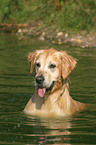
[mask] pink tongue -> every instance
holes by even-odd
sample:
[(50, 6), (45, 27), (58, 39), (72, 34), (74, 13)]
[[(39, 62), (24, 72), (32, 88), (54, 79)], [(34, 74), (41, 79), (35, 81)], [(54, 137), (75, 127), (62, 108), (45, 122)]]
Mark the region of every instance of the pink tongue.
[(41, 88), (43, 89), (38, 89), (38, 94), (40, 97), (44, 97), (46, 90), (46, 88)]

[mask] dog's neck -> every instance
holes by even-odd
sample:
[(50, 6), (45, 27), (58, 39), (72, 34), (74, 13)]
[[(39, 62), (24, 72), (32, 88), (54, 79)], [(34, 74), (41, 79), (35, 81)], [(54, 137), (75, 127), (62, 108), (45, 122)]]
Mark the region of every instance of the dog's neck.
[(65, 91), (65, 88), (63, 91), (59, 96), (55, 102), (55, 103), (58, 102), (59, 99), (61, 98)]
[(59, 90), (61, 90), (62, 87), (64, 89), (65, 84), (68, 88), (69, 87), (68, 82), (70, 82), (69, 78), (68, 77), (65, 79), (64, 80), (61, 76), (60, 79), (59, 79), (55, 82), (53, 87), (50, 93), (52, 94), (53, 93)]
[(68, 90), (69, 88), (69, 83), (68, 82), (70, 81), (69, 78), (65, 78), (67, 79), (63, 80), (61, 90), (62, 91), (58, 97), (56, 101), (56, 102), (62, 97), (65, 92), (66, 87)]
[[(57, 83), (57, 82), (54, 83), (54, 85), (52, 91), (47, 94), (44, 96), (44, 100), (47, 100), (48, 98), (51, 99), (51, 97), (54, 98), (51, 96), (55, 96), (54, 99), (55, 99), (54, 102), (56, 102), (62, 97), (65, 92), (66, 88), (68, 91), (69, 87), (69, 80), (70, 82), (69, 78), (66, 78), (66, 79), (61, 82), (60, 81), (60, 86), (58, 88), (54, 88), (54, 86), (55, 86), (57, 85), (55, 83)], [(59, 95), (60, 96), (57, 95), (58, 93)]]
[(71, 83), (70, 79), (69, 78), (68, 76), (66, 79), (63, 79), (62, 77), (62, 85), (69, 83), (67, 82)]

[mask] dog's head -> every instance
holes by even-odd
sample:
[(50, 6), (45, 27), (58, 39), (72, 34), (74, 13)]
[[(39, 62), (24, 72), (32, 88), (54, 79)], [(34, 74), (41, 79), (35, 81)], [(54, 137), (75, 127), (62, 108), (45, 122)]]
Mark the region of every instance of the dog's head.
[(69, 75), (75, 67), (76, 63), (75, 59), (71, 56), (66, 53), (65, 51), (61, 51), (51, 48), (50, 49), (38, 50), (34, 52), (30, 53), (29, 52), (28, 58), (30, 65), (30, 73), (32, 73), (34, 68), (35, 68), (36, 72), (35, 80), (35, 84), (38, 90), (38, 95), (42, 97), (44, 96), (46, 92), (50, 91), (52, 94), (53, 90), (59, 89), (62, 85), (62, 79), (65, 80)]

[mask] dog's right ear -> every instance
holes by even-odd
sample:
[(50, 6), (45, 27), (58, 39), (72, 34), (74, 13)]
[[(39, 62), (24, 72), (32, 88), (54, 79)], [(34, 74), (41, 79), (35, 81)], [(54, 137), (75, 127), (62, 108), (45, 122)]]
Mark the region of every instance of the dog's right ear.
[(28, 59), (30, 66), (30, 73), (31, 75), (33, 71), (35, 66), (36, 58), (36, 52), (33, 52), (28, 54)]
[(28, 54), (28, 59), (30, 66), (30, 73), (31, 75), (33, 71), (35, 66), (36, 61), (40, 54), (43, 54), (43, 50), (37, 50)]

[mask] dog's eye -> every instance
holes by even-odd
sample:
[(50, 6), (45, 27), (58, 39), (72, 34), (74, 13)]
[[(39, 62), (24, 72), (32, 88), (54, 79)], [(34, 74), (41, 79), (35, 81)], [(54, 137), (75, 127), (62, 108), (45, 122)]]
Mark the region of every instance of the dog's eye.
[(55, 68), (57, 66), (54, 64), (50, 64), (49, 68)]
[(39, 67), (41, 66), (40, 63), (36, 63), (36, 66)]

